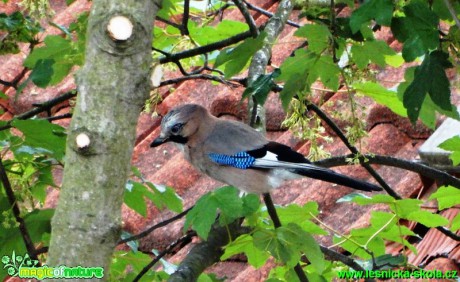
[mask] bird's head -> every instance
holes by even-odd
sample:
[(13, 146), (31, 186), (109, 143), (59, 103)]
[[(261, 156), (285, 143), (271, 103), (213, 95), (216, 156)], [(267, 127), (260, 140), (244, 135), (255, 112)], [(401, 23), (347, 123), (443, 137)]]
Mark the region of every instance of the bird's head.
[(200, 120), (206, 112), (206, 109), (199, 105), (193, 104), (185, 104), (187, 105), (180, 106), (169, 111), (164, 117), (161, 123), (161, 134), (151, 143), (150, 147), (156, 147), (166, 142), (171, 141), (177, 143), (184, 144), (188, 142), (190, 136), (197, 132), (200, 124)]

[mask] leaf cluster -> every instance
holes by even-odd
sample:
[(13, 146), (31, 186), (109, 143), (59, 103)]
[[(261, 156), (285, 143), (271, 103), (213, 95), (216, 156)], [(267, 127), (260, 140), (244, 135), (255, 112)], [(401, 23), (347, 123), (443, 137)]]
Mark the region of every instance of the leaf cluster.
[(7, 16), (5, 13), (0, 13), (0, 31), (4, 32), (7, 34), (1, 38), (0, 43), (0, 55), (3, 55), (11, 53), (15, 54), (20, 52), (19, 42), (35, 44), (36, 42), (35, 36), (41, 29), (40, 25), (28, 17), (24, 16), (21, 12), (15, 12)]

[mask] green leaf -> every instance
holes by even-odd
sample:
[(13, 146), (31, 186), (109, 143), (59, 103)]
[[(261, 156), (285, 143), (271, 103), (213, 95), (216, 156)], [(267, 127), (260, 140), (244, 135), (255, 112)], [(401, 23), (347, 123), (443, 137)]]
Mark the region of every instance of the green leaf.
[(438, 208), (441, 210), (452, 207), (458, 204), (460, 204), (460, 189), (450, 186), (444, 186), (439, 188), (438, 189), (438, 190), (429, 197), (430, 201), (432, 199), (436, 199), (438, 203)]
[(34, 82), (33, 83), (42, 88), (43, 88), (47, 87), (51, 80), (53, 73), (53, 69), (52, 67), (55, 62), (53, 59), (39, 59), (36, 64), (30, 75), (30, 79)]
[(388, 204), (395, 203), (396, 200), (392, 197), (388, 195), (384, 194), (378, 194), (373, 196), (370, 198), (366, 196), (365, 197), (355, 196), (352, 198), (352, 202), (354, 202), (360, 205), (377, 204)]
[(393, 91), (389, 90), (377, 83), (371, 82), (366, 82), (362, 83), (357, 83), (353, 84), (353, 88), (359, 93), (372, 98), (378, 103), (387, 107), (397, 114), (406, 117), (407, 115), (406, 110), (403, 105), (403, 103), (398, 97), (397, 93)]
[(430, 9), (426, 2), (422, 1), (411, 1), (408, 5), (404, 6), (405, 17), (394, 18), (392, 22), (392, 30), (396, 37), (400, 42), (404, 42), (402, 53), (404, 59), (408, 62), (415, 60), (418, 57), (423, 55), (427, 52), (436, 49), (439, 44), (439, 37), (438, 28), (439, 20), (437, 15), (432, 11)]
[(253, 235), (254, 245), (261, 250), (270, 252), (275, 258), (285, 263), (292, 268), (296, 264), (297, 264), (300, 258), (301, 252), (304, 252), (307, 257), (320, 274), (324, 269), (325, 264), (324, 257), (317, 243), (311, 235), (305, 231), (301, 229), (301, 227), (294, 223), (290, 223), (286, 226), (282, 226), (274, 230), (270, 230), (266, 229), (262, 230), (257, 230)]
[(221, 212), (220, 219), (221, 224), (227, 224), (240, 217), (244, 216), (244, 211), (248, 209), (243, 207), (243, 200), (238, 197), (238, 191), (236, 188), (229, 186), (225, 186), (210, 192), (202, 196), (197, 202), (192, 210), (187, 214), (184, 226), (184, 231), (191, 225), (200, 237), (206, 240), (213, 223), (215, 222), (217, 211), (218, 208)]
[(180, 30), (172, 26), (168, 25), (166, 28), (162, 28), (155, 26), (153, 30), (153, 35), (154, 39), (152, 42), (152, 46), (157, 49), (161, 50), (165, 52), (172, 52), (182, 39), (180, 32)]
[(172, 16), (177, 14), (181, 12), (176, 6), (180, 3), (183, 3), (183, 1), (179, 0), (163, 0), (161, 5), (161, 9), (157, 12), (157, 16), (162, 17), (160, 18), (168, 19)]
[(141, 216), (146, 217), (147, 213), (147, 208), (144, 196), (150, 192), (145, 186), (139, 183), (131, 181), (128, 181), (125, 186), (124, 199), (124, 203), (129, 207), (141, 215)]
[[(129, 266), (129, 272), (132, 272), (136, 274), (141, 272), (144, 267), (152, 261), (151, 257), (147, 254), (140, 252), (136, 252), (128, 251), (130, 252), (122, 251), (116, 251), (112, 258), (112, 262), (110, 268), (110, 276), (113, 281), (131, 281), (133, 280), (122, 280), (126, 277), (126, 273)], [(158, 280), (149, 280), (152, 281), (160, 281)]]
[(452, 221), (451, 226), (451, 230), (454, 232), (460, 229), (460, 214), (457, 214)]
[(322, 273), (325, 269), (325, 262), (324, 255), (321, 250), (318, 243), (315, 240), (309, 233), (305, 231), (298, 225), (294, 223), (290, 223), (283, 228), (283, 226), (277, 229), (279, 231), (278, 236), (280, 240), (284, 240), (284, 244), (292, 244), (294, 248), (298, 248), (299, 252), (303, 252), (318, 273)]
[[(335, 91), (338, 90), (340, 69), (334, 62), (332, 57), (329, 55), (319, 55), (305, 49), (300, 49), (295, 52), (295, 56), (287, 58), (280, 67), (281, 73), (277, 80), (285, 82), (283, 89), (280, 94), (283, 107), (286, 109), (293, 97), (308, 88), (319, 78), (325, 86)], [(299, 62), (303, 62), (300, 65)]]
[(35, 36), (41, 29), (40, 25), (29, 17), (25, 17), (22, 12), (17, 11), (8, 15), (4, 13), (0, 13), (0, 31), (4, 31), (0, 42), (0, 55), (12, 53), (19, 53), (20, 49), (18, 43), (19, 42), (25, 42), (29, 43), (34, 41)]
[(329, 30), (327, 26), (320, 24), (308, 24), (299, 28), (294, 34), (296, 36), (306, 38), (308, 39), (308, 50), (309, 50), (315, 53), (320, 54), (324, 52), (324, 50), (328, 48), (330, 44), (332, 35)]
[(411, 214), (421, 211), (420, 207), (423, 202), (423, 201), (416, 199), (406, 198), (408, 199), (394, 200), (394, 202), (390, 207), (391, 210), (400, 217), (405, 218)]
[(240, 44), (233, 48), (227, 48), (221, 51), (216, 59), (214, 67), (217, 68), (223, 66), (224, 68), (225, 78), (230, 78), (235, 75), (241, 72), (245, 67), (248, 63), (250, 59), (254, 54), (257, 51), (263, 46), (263, 43), (266, 36), (266, 32), (261, 32), (257, 38), (249, 38), (245, 40)]
[(59, 125), (53, 124), (45, 120), (14, 120), (11, 125), (23, 133), (25, 138), (24, 145), (26, 145), (37, 148), (42, 148), (48, 151), (48, 153), (58, 160), (62, 160), (65, 153), (65, 129)]
[(340, 198), (335, 202), (337, 203), (346, 202), (350, 202), (354, 200), (352, 199), (359, 198), (372, 199), (366, 195), (365, 195), (361, 193), (354, 192), (349, 194), (348, 194)]
[(452, 152), (450, 156), (449, 157), (452, 161), (454, 166), (457, 166), (460, 162), (460, 136), (455, 136), (445, 141), (438, 146), (439, 148)]
[[(444, 110), (437, 106), (431, 99), (429, 95), (426, 95), (421, 108), (419, 115), (420, 120), (427, 126), (432, 129), (434, 129), (436, 125), (436, 112), (438, 112), (449, 117), (456, 119), (460, 119), (460, 116), (456, 108), (457, 107), (452, 106), (450, 110)], [(415, 67), (411, 67), (406, 70), (405, 75), (405, 82), (401, 83), (398, 87), (398, 96), (402, 101), (406, 90), (413, 81), (415, 74)]]
[(450, 111), (454, 108), (450, 101), (450, 84), (445, 72), (446, 68), (452, 67), (451, 63), (448, 60), (448, 54), (440, 51), (435, 51), (427, 55), (421, 65), (415, 69), (415, 75), (413, 81), (404, 92), (403, 103), (407, 110), (408, 116), (412, 123), (415, 123), (418, 117), (427, 93), (435, 104), (445, 111)]
[(269, 93), (271, 89), (274, 84), (273, 79), (280, 75), (280, 69), (275, 69), (272, 73), (258, 76), (256, 80), (251, 83), (245, 90), (242, 95), (242, 99), (248, 98), (253, 96), (255, 99), (258, 105), (264, 105)]
[(226, 20), (222, 20), (215, 26), (204, 26), (193, 24), (193, 21), (189, 21), (189, 30), (191, 38), (202, 46), (206, 45), (223, 40), (248, 30), (249, 29), (247, 24), (239, 21)]
[(57, 187), (54, 181), (53, 176), (51, 171), (52, 165), (50, 162), (42, 161), (41, 162), (38, 158), (34, 160), (37, 162), (31, 165), (33, 168), (33, 172), (30, 178), (36, 178), (35, 182), (31, 183), (30, 191), (35, 199), (39, 200), (42, 204), (45, 202), (47, 193), (46, 192), (48, 187)]
[(396, 55), (396, 52), (388, 46), (386, 42), (379, 40), (373, 40), (371, 41), (366, 41), (361, 43), (357, 43), (352, 45), (351, 52), (354, 63), (355, 62), (359, 69), (363, 69), (367, 67), (370, 61), (374, 63), (381, 67), (385, 67), (387, 61), (387, 57), (394, 56)]
[(421, 223), (422, 224), (429, 228), (441, 226), (446, 226), (449, 222), (446, 218), (440, 215), (431, 213), (431, 212), (423, 210), (419, 210), (421, 211), (414, 212), (405, 217), (406, 219)]
[[(309, 66), (313, 64), (314, 60), (316, 59), (316, 55), (312, 52), (305, 49), (300, 49), (295, 51), (294, 56), (289, 57), (284, 61), (280, 67), (281, 71), (281, 76), (276, 80), (285, 82), (283, 89), (280, 94), (281, 101), (284, 109), (287, 109), (292, 98), (300, 92), (309, 86), (307, 82), (307, 75), (309, 70)], [(299, 64), (300, 61), (303, 64)]]
[(290, 223), (294, 223), (298, 225), (305, 231), (312, 234), (326, 235), (329, 233), (323, 229), (319, 226), (312, 222), (311, 219), (319, 214), (318, 205), (316, 202), (309, 202), (304, 205), (300, 206), (296, 204), (291, 204), (287, 206), (281, 207), (277, 207), (277, 212), (280, 219), (284, 226), (285, 225)]
[[(43, 209), (41, 210), (34, 210), (23, 217), (26, 226), (31, 238), (32, 242), (36, 245), (48, 246), (50, 240), (44, 240), (48, 237), (44, 235), (51, 233), (51, 219), (54, 214), (54, 209)], [(12, 227), (6, 228), (0, 223), (0, 240), (3, 244), (0, 244), (0, 254), (4, 255), (11, 254), (14, 250), (17, 254), (24, 255), (27, 251), (21, 233), (18, 227)], [(3, 223), (4, 218), (0, 213), (0, 219)]]
[[(201, 273), (199, 277), (198, 278), (197, 282), (221, 282), (225, 281), (225, 279), (216, 277), (216, 274), (212, 273)], [(163, 281), (164, 281), (164, 279), (160, 280)], [(159, 280), (154, 280), (157, 281), (161, 281)], [(200, 0), (199, 2), (201, 2)]]
[(146, 195), (159, 209), (164, 209), (165, 207), (177, 213), (182, 212), (183, 208), (183, 202), (181, 198), (175, 191), (173, 188), (162, 185), (155, 185), (150, 182), (146, 182), (146, 184), (154, 193)]
[(259, 249), (255, 247), (253, 237), (248, 234), (243, 234), (235, 240), (228, 244), (225, 248), (224, 254), (222, 255), (221, 260), (225, 260), (236, 254), (243, 253), (247, 256), (249, 264), (255, 268), (259, 268), (264, 265), (269, 257), (268, 253)]
[(393, 2), (390, 0), (370, 0), (365, 2), (357, 9), (352, 13), (350, 20), (350, 26), (354, 34), (360, 29), (362, 24), (367, 22), (374, 18), (379, 25), (389, 26), (391, 23), (393, 11)]
[(278, 238), (278, 233), (283, 232), (278, 229), (274, 230), (260, 230), (256, 231), (253, 235), (254, 245), (261, 250), (270, 252), (275, 258), (285, 263), (291, 267), (295, 265), (298, 261), (300, 257), (300, 254), (297, 249), (293, 246), (289, 244), (285, 244), (286, 242)]
[[(409, 236), (413, 236), (418, 237), (418, 235), (404, 225), (398, 225), (398, 217), (391, 213), (378, 211), (371, 211), (371, 226), (369, 229), (371, 234), (368, 234), (369, 238), (372, 236), (378, 236), (385, 240), (390, 241), (397, 243), (402, 244), (410, 249), (415, 253), (417, 252), (414, 246), (410, 243), (405, 238)], [(355, 232), (354, 235), (358, 235)]]
[[(24, 62), (24, 66), (25, 66), (31, 69), (39, 68), (39, 70), (43, 70), (44, 66), (39, 65), (40, 60), (46, 61), (48, 65), (52, 70), (51, 76), (48, 85), (54, 85), (60, 82), (63, 78), (67, 76), (71, 69), (75, 65), (81, 65), (83, 62), (83, 56), (79, 53), (83, 51), (75, 48), (70, 39), (66, 39), (59, 36), (49, 35), (44, 39), (45, 47), (35, 48), (32, 53), (28, 56)], [(44, 81), (42, 79), (38, 81)]]
[[(373, 231), (366, 232), (365, 236), (353, 236), (353, 232), (357, 232), (360, 230), (354, 229), (351, 230), (353, 241), (347, 239), (343, 237), (338, 236), (334, 236), (333, 239), (334, 244), (340, 244), (340, 246), (355, 256), (365, 259), (370, 259), (373, 257), (367, 252), (366, 252), (362, 246), (368, 242), (367, 248), (372, 251), (374, 256), (379, 256), (385, 254), (385, 243), (382, 238), (377, 236), (372, 238), (372, 239), (369, 243), (368, 241)], [(356, 245), (355, 243), (356, 242), (360, 245)]]
[(312, 219), (312, 215), (315, 216), (319, 215), (318, 204), (315, 202), (309, 202), (304, 205), (300, 206), (296, 204), (290, 204), (286, 206), (282, 207), (277, 207), (277, 212), (283, 224), (294, 223), (299, 223), (308, 220)]
[(247, 216), (255, 213), (259, 208), (260, 204), (260, 200), (258, 195), (254, 194), (247, 194), (242, 198), (243, 210), (242, 216)]
[[(434, 12), (443, 20), (447, 21), (454, 22), (454, 20), (446, 4), (443, 0), (433, 0), (432, 4), (431, 2), (431, 7), (433, 11)], [(455, 12), (456, 10), (457, 18), (459, 15), (460, 7), (460, 3), (456, 1), (451, 1), (450, 4), (453, 8)]]

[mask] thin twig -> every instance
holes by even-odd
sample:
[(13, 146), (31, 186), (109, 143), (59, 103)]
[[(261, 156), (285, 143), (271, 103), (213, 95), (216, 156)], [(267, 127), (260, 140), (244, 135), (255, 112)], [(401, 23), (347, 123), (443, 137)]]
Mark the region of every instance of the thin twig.
[(339, 261), (352, 268), (355, 270), (360, 271), (365, 271), (365, 269), (354, 260), (347, 256), (335, 251), (328, 248), (324, 246), (320, 245), (321, 250), (329, 260), (338, 261)]
[[(360, 155), (358, 159), (360, 163), (364, 163), (382, 165), (400, 168), (414, 172), (424, 176), (438, 181), (444, 185), (451, 185), (460, 188), (460, 179), (457, 178), (443, 171), (426, 165), (419, 162), (410, 161), (397, 158), (389, 156), (375, 155), (374, 154), (370, 155), (365, 155), (361, 156)], [(321, 166), (328, 167), (346, 165), (350, 164), (347, 160), (354, 157), (353, 153), (348, 155), (332, 157), (330, 158), (314, 162), (314, 164)]]
[(194, 232), (190, 232), (185, 235), (181, 237), (171, 244), (164, 250), (157, 255), (153, 260), (140, 271), (134, 279), (133, 282), (139, 281), (142, 277), (142, 276), (146, 274), (150, 268), (151, 268), (162, 258), (169, 253), (172, 252), (173, 249), (180, 244), (189, 243), (191, 242), (191, 239), (197, 234)]
[[(311, 110), (317, 114), (337, 135), (346, 146), (355, 156), (360, 154), (357, 148), (351, 144), (338, 126), (318, 107), (312, 103), (307, 103), (307, 110)], [(389, 195), (397, 199), (401, 199), (402, 197), (388, 185), (382, 177), (367, 163), (363, 163), (361, 164), (371, 175), (385, 190)]]
[(45, 118), (46, 120), (52, 122), (50, 121), (54, 121), (64, 119), (71, 118), (72, 116), (72, 114), (71, 113), (67, 113), (62, 115), (56, 116), (52, 116)]
[(160, 22), (162, 22), (172, 26), (180, 30), (182, 34), (182, 29), (181, 31), (182, 26), (181, 25), (168, 20), (157, 16), (156, 19), (157, 20)]
[(253, 18), (246, 7), (242, 0), (233, 0), (234, 3), (240, 11), (249, 27), (250, 30), (253, 38), (255, 38), (259, 35), (259, 31)]
[(10, 205), (14, 216), (16, 221), (19, 225), (19, 229), (23, 240), (26, 247), (27, 252), (33, 261), (38, 259), (35, 247), (28, 230), (26, 226), (25, 222), (21, 216), (20, 217), (20, 212), (18, 204), (7, 175), (2, 161), (0, 158), (0, 178), (4, 188)]
[(460, 21), (457, 16), (457, 14), (454, 8), (451, 4), (449, 0), (444, 0), (444, 3), (449, 11), (456, 24), (457, 28), (460, 29)]
[(75, 90), (72, 90), (62, 95), (45, 102), (40, 104), (37, 104), (37, 107), (31, 110), (17, 116), (12, 120), (8, 121), (8, 123), (0, 127), (0, 131), (11, 128), (11, 122), (16, 119), (23, 120), (31, 118), (39, 113), (48, 111), (53, 107), (59, 104), (60, 103), (70, 99), (76, 96), (77, 94)]
[(216, 42), (203, 46), (188, 50), (172, 54), (169, 54), (159, 59), (159, 64), (164, 64), (169, 62), (173, 62), (181, 59), (193, 57), (199, 55), (217, 50), (231, 45), (239, 42), (252, 36), (250, 30), (245, 32), (241, 33), (223, 40)]
[[(273, 17), (273, 13), (272, 13), (254, 5), (244, 0), (243, 1), (247, 6), (250, 9), (258, 12), (270, 18)], [(294, 27), (299, 28), (300, 26), (300, 25), (296, 23), (291, 21), (292, 20), (288, 20), (286, 23)]]
[(185, 35), (188, 36), (189, 34), (188, 25), (190, 6), (190, 0), (184, 0), (184, 9), (183, 13), (182, 22), (181, 35)]
[(131, 237), (120, 240), (117, 244), (119, 245), (127, 242), (140, 239), (146, 236), (152, 232), (157, 229), (165, 226), (181, 218), (187, 214), (193, 207), (193, 206), (176, 215), (164, 221), (158, 223), (135, 235), (131, 236)]
[(240, 235), (248, 233), (248, 228), (241, 226), (242, 220), (236, 220), (228, 225), (222, 226), (217, 220), (213, 225), (207, 239), (193, 246), (193, 247), (179, 265), (174, 273), (169, 277), (168, 281), (171, 282), (196, 281), (201, 273), (208, 267), (220, 260), (223, 253), (223, 247)]
[[(391, 166), (400, 168), (415, 172), (430, 178), (440, 181), (444, 185), (450, 185), (459, 188), (460, 180), (440, 170), (421, 164), (386, 156), (372, 155), (365, 155), (358, 158), (361, 164), (377, 164)], [(352, 154), (347, 156), (335, 157), (320, 161), (314, 162), (316, 165), (328, 167), (336, 165), (344, 165), (349, 163), (345, 160), (349, 157), (355, 156)], [(446, 228), (439, 225), (436, 229), (453, 240), (460, 241), (460, 236)], [(368, 159), (364, 162), (364, 158)], [(401, 199), (400, 197), (395, 199)]]
[(211, 80), (214, 81), (230, 86), (235, 87), (239, 86), (239, 84), (233, 83), (230, 81), (225, 80), (225, 79), (218, 76), (211, 75), (207, 74), (196, 74), (192, 75), (189, 75), (163, 81), (159, 85), (162, 86), (179, 83), (185, 81), (195, 79)]

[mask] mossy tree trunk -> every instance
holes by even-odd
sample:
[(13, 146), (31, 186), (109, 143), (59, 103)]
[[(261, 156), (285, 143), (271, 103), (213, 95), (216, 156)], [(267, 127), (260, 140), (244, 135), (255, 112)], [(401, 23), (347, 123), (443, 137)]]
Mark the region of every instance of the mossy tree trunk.
[[(148, 95), (150, 87), (149, 80), (151, 57), (152, 28), (156, 12), (159, 8), (160, 0), (94, 0), (89, 18), (85, 64), (77, 75), (78, 98), (68, 134), (64, 173), (61, 194), (52, 223), (52, 231), (48, 262), (50, 266), (66, 265), (71, 266), (103, 266), (106, 278), (111, 256), (119, 238), (124, 187), (129, 174), (131, 157), (135, 139), (136, 124), (142, 107)], [(117, 22), (128, 26), (121, 27), (115, 24), (110, 33), (109, 22), (119, 15), (125, 20)], [(122, 35), (116, 34), (121, 30)]]

